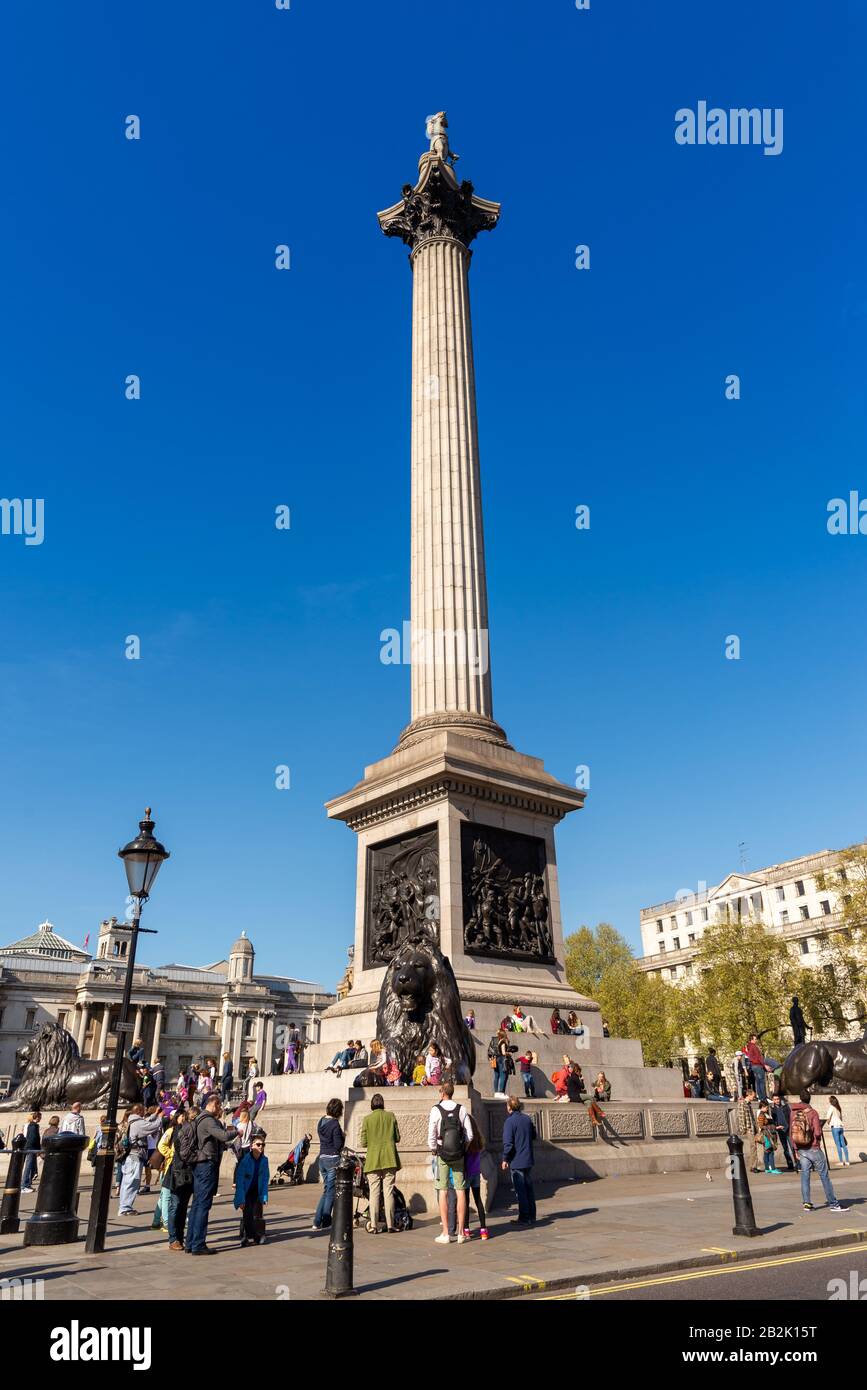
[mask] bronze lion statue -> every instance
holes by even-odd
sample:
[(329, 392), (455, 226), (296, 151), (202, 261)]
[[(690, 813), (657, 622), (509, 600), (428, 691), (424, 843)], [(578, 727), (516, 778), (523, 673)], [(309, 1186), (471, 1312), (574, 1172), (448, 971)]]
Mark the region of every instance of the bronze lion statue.
[[(73, 1035), (58, 1024), (46, 1022), (22, 1052), (27, 1054), (21, 1080), (10, 1098), (0, 1103), (0, 1111), (58, 1108), (79, 1101), (84, 1105), (99, 1106), (107, 1101), (111, 1081), (112, 1059), (82, 1059)], [(119, 1101), (131, 1104), (140, 1099), (140, 1089), (134, 1064), (124, 1057)]]
[(394, 1058), (404, 1075), (411, 1075), (418, 1056), (426, 1052), (431, 1043), (437, 1043), (451, 1064), (449, 1075), (456, 1083), (469, 1084), (475, 1067), (475, 1044), (463, 1017), (460, 997), (452, 966), (430, 933), (421, 930), (404, 942), (388, 967), (381, 987), (376, 1026), (377, 1034), (389, 1056)]
[(780, 1089), (788, 1094), (796, 1094), (805, 1090), (834, 1090), (844, 1094), (851, 1092), (867, 1092), (867, 1035), (859, 1039), (847, 1041), (815, 1040), (796, 1046), (786, 1058), (780, 1075)]

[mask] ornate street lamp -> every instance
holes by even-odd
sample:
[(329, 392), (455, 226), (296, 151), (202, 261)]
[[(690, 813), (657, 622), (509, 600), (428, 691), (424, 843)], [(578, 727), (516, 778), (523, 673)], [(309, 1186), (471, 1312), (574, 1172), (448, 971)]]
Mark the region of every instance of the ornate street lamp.
[(114, 929), (129, 931), (131, 936), (127, 958), (120, 1017), (115, 1029), (117, 1039), (106, 1118), (102, 1128), (102, 1144), (97, 1152), (85, 1249), (87, 1253), (101, 1253), (104, 1249), (114, 1162), (114, 1152), (117, 1124), (117, 1111), (121, 1082), (126, 1038), (132, 1027), (128, 1020), (138, 936), (140, 932), (154, 933), (140, 927), (141, 910), (149, 895), (162, 863), (170, 857), (169, 852), (153, 837), (154, 823), (149, 806), (145, 811), (145, 817), (139, 824), (139, 834), (118, 852), (126, 871), (132, 903), (130, 927)]

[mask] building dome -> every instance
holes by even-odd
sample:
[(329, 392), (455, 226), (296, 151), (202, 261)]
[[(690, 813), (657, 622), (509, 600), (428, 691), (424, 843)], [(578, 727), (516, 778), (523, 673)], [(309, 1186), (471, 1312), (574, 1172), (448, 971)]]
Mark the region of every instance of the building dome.
[(241, 935), (232, 946), (229, 958), (229, 981), (252, 981), (253, 969), (254, 949), (252, 943), (246, 936), (246, 932), (242, 931)]

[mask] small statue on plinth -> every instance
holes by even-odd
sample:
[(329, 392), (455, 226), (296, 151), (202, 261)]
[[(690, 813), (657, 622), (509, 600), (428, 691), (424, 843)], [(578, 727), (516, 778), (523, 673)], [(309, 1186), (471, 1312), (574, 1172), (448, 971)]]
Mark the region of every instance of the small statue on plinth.
[(426, 120), (426, 135), (430, 142), (429, 153), (433, 155), (452, 166), (458, 161), (459, 155), (450, 152), (447, 133), (448, 127), (446, 112), (442, 111), (428, 116)]

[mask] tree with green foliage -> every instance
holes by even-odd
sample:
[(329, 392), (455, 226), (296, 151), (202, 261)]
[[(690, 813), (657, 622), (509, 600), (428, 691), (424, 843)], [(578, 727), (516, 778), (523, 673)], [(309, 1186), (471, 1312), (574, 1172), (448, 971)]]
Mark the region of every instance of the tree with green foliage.
[(567, 937), (564, 944), (567, 981), (577, 992), (589, 996), (597, 1002), (613, 1036), (640, 1039), (646, 1064), (650, 1066), (669, 1065), (681, 1048), (681, 1032), (676, 1008), (678, 992), (660, 979), (641, 970), (627, 941), (609, 923), (600, 923), (594, 930), (584, 926)]
[(803, 972), (791, 955), (784, 937), (762, 923), (748, 918), (710, 922), (701, 936), (693, 962), (693, 982), (681, 987), (679, 1013), (685, 1034), (697, 1048), (712, 1045), (729, 1052), (744, 1047), (752, 1031), (758, 1033), (764, 1050), (771, 1053), (788, 1052), (792, 1044), (787, 1022), (791, 996), (797, 992)]

